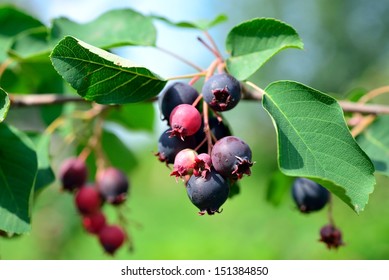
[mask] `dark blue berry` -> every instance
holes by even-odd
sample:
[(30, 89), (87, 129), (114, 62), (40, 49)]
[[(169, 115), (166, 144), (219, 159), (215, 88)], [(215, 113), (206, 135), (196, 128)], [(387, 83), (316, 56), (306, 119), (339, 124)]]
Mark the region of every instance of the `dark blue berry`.
[(112, 204), (120, 204), (124, 202), (128, 194), (129, 186), (129, 182), (127, 177), (124, 173), (117, 169), (112, 167), (103, 170), (98, 173), (96, 177), (96, 182), (97, 188), (104, 200)]
[(204, 100), (208, 103), (210, 107), (217, 111), (225, 111), (229, 110), (233, 108), (237, 105), (240, 100), (241, 96), (241, 87), (239, 81), (232, 76), (225, 73), (212, 75), (204, 84), (202, 91), (203, 96)]
[(215, 213), (220, 213), (219, 209), (222, 205), (227, 199), (229, 194), (229, 184), (228, 180), (214, 170), (212, 169), (205, 177), (192, 175), (187, 183), (187, 193), (189, 198), (194, 205), (200, 210), (199, 214), (203, 215), (203, 214), (207, 213), (211, 215)]
[(304, 178), (296, 178), (293, 184), (292, 189), (292, 196), (299, 210), (303, 213), (307, 213), (320, 210), (325, 206), (329, 199), (329, 191), (319, 184), (311, 180)]

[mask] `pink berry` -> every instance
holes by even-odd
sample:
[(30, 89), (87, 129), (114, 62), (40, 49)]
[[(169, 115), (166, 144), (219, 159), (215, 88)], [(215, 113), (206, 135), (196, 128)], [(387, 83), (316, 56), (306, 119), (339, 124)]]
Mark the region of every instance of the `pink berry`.
[(173, 172), (170, 174), (171, 176), (182, 177), (186, 175), (191, 175), (193, 171), (194, 166), (196, 157), (197, 157), (197, 153), (194, 150), (190, 149), (184, 149), (177, 154), (174, 161), (174, 165)]
[(104, 228), (106, 225), (106, 219), (104, 214), (100, 211), (99, 211), (90, 215), (84, 216), (82, 222), (84, 228), (90, 233), (94, 234), (98, 234), (102, 228)]
[(182, 139), (187, 136), (193, 135), (200, 129), (202, 121), (200, 113), (194, 106), (187, 104), (180, 104), (174, 108), (170, 116), (170, 120), (169, 122), (171, 127), (170, 134), (171, 137), (176, 136), (180, 137)]
[(102, 200), (100, 196), (100, 194), (94, 186), (84, 186), (78, 190), (75, 195), (75, 203), (78, 210), (82, 215), (90, 215), (100, 210), (102, 204)]

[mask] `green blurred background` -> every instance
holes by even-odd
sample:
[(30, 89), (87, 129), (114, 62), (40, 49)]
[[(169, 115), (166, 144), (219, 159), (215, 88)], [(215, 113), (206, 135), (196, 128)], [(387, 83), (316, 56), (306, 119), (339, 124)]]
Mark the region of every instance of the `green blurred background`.
[[(389, 259), (389, 182), (386, 177), (377, 176), (377, 185), (364, 212), (359, 217), (338, 199), (334, 197), (334, 211), (335, 221), (344, 234), (345, 247), (331, 251), (318, 241), (320, 228), (327, 222), (327, 211), (305, 215), (301, 214), (296, 210), (287, 190), (280, 205), (274, 206), (265, 199), (271, 177), (277, 169), (275, 133), (270, 119), (258, 103), (244, 101), (234, 110), (225, 114), (234, 134), (246, 140), (252, 148), (255, 164), (250, 177), (245, 177), (241, 184), (241, 193), (224, 204), (222, 214), (211, 216), (198, 216), (196, 208), (191, 204), (181, 183), (169, 176), (170, 170), (153, 156), (159, 134), (165, 128), (157, 116), (154, 133), (134, 131), (126, 132), (124, 140), (136, 157), (137, 165), (128, 170), (132, 187), (128, 202), (121, 210), (129, 221), (128, 229), (132, 235), (135, 246), (134, 253), (122, 248), (114, 259)], [(63, 15), (82, 22), (90, 20), (109, 9), (128, 7), (147, 14), (158, 14), (174, 21), (205, 19), (211, 19), (217, 14), (226, 13), (230, 20), (210, 31), (224, 52), (224, 37), (234, 25), (254, 17), (274, 17), (289, 23), (297, 30), (305, 44), (305, 51), (290, 50), (280, 53), (260, 70), (252, 79), (263, 88), (271, 81), (282, 79), (292, 79), (306, 84), (340, 98), (344, 98), (355, 89), (367, 90), (388, 84), (389, 34), (389, 2), (385, 0), (368, 1), (358, 0), (337, 1), (333, 0), (306, 1), (272, 0), (211, 1), (207, 0), (185, 1), (80, 1), (72, 0), (62, 1), (24, 0), (4, 1), (0, 3), (12, 3), (30, 12), (49, 25), (50, 18)], [(5, 259), (112, 259), (103, 252), (96, 238), (84, 232), (70, 195), (60, 191), (57, 182), (39, 194), (34, 208), (31, 234), (7, 240), (0, 238), (0, 258)], [(200, 33), (192, 30), (176, 29), (157, 22), (158, 34), (158, 45), (178, 53), (204, 67), (210, 63), (212, 56), (198, 42), (196, 38)], [(168, 56), (148, 48), (120, 48), (114, 52), (147, 66), (165, 77), (190, 73), (194, 70)], [(110, 222), (117, 221), (117, 213), (107, 204), (103, 209), (108, 213)]]

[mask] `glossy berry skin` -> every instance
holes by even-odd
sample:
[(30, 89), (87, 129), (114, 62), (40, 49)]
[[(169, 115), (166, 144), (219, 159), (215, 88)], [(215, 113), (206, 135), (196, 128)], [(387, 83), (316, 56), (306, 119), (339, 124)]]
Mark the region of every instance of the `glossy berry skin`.
[(194, 149), (196, 146), (196, 142), (193, 136), (185, 137), (184, 141), (177, 137), (170, 137), (169, 134), (170, 129), (168, 129), (162, 133), (159, 139), (158, 144), (158, 153), (155, 154), (161, 162), (165, 162), (166, 164), (170, 164), (174, 163), (174, 160), (178, 152), (182, 150), (187, 148)]
[(186, 104), (182, 104), (175, 107), (172, 112), (170, 116), (170, 125), (171, 127), (170, 136), (176, 136), (184, 140), (184, 137), (194, 135), (200, 128), (202, 123), (202, 119), (200, 113), (194, 106)]
[(98, 173), (96, 177), (96, 184), (97, 188), (104, 200), (111, 204), (117, 205), (124, 202), (128, 194), (129, 188), (129, 182), (127, 176), (122, 172), (118, 169), (111, 167), (103, 170)]
[(214, 170), (212, 169), (206, 177), (199, 177), (192, 175), (187, 183), (187, 193), (189, 198), (194, 205), (200, 210), (199, 214), (203, 216), (206, 212), (210, 215), (216, 213), (220, 213), (219, 209), (226, 200), (227, 200), (229, 192), (229, 184), (228, 180)]
[(202, 91), (203, 96), (204, 100), (208, 103), (211, 108), (217, 111), (225, 111), (230, 110), (236, 106), (240, 100), (241, 96), (241, 86), (238, 80), (237, 80), (232, 76), (226, 73), (212, 75), (204, 84)]
[(334, 248), (336, 249), (340, 246), (344, 245), (343, 241), (342, 240), (342, 234), (340, 230), (338, 229), (333, 225), (329, 224), (321, 228), (320, 233), (320, 241), (326, 244), (328, 249)]
[(197, 152), (191, 149), (184, 149), (177, 154), (175, 158), (173, 171), (171, 172), (170, 176), (182, 177), (186, 175), (190, 175), (193, 173), (193, 169), (195, 164), (195, 160), (197, 156)]
[(86, 165), (84, 161), (78, 158), (69, 158), (63, 162), (60, 168), (59, 172), (59, 176), (62, 184), (62, 188), (67, 191), (73, 191), (79, 188), (84, 185), (87, 179), (88, 174)]
[(296, 178), (293, 184), (292, 189), (292, 196), (300, 212), (305, 213), (309, 213), (315, 211), (321, 210), (325, 206), (329, 199), (329, 191), (322, 186), (315, 182), (311, 180), (304, 178)]
[(99, 211), (102, 205), (102, 199), (99, 192), (98, 191), (95, 187), (91, 185), (81, 187), (76, 193), (75, 196), (75, 203), (78, 210), (80, 214), (85, 215), (90, 215), (95, 213)]
[(83, 226), (87, 232), (94, 234), (98, 234), (102, 228), (104, 228), (106, 225), (106, 220), (105, 215), (100, 211), (98, 211), (90, 215), (83, 216), (82, 221)]
[(126, 237), (125, 233), (122, 228), (116, 225), (108, 225), (101, 229), (98, 235), (100, 243), (108, 254), (112, 255), (122, 246), (124, 242)]
[(252, 158), (252, 153), (250, 148), (244, 141), (237, 137), (233, 136), (228, 136), (222, 138), (216, 142), (212, 150), (211, 155), (213, 166), (217, 172), (226, 177), (233, 179), (241, 179), (244, 174), (251, 175), (251, 169), (250, 169), (253, 164), (251, 160)]
[(175, 107), (181, 104), (193, 104), (196, 99), (197, 99), (199, 95), (196, 89), (188, 84), (180, 82), (176, 82), (168, 87), (165, 91), (162, 92), (158, 99), (158, 104), (164, 120), (169, 120), (170, 115)]

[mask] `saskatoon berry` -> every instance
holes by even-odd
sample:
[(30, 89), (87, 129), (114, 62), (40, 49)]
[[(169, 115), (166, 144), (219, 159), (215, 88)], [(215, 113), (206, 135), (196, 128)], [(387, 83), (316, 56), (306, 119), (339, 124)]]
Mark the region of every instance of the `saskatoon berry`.
[(84, 161), (78, 158), (69, 158), (63, 162), (61, 166), (59, 171), (59, 175), (62, 185), (63, 190), (72, 191), (83, 186), (87, 179), (87, 169), (86, 165)]
[(252, 154), (250, 147), (243, 141), (237, 137), (233, 136), (228, 136), (222, 138), (216, 142), (212, 150), (211, 155), (213, 166), (215, 170), (224, 176), (234, 179), (241, 179), (244, 174), (250, 175), (251, 173), (250, 167), (254, 164), (251, 162)]
[(203, 96), (204, 100), (208, 103), (210, 107), (217, 111), (225, 111), (229, 110), (233, 108), (237, 105), (240, 100), (241, 96), (241, 87), (239, 81), (232, 76), (225, 73), (212, 75), (204, 84), (202, 91)]
[(156, 155), (161, 162), (166, 162), (166, 164), (169, 164), (174, 163), (175, 156), (176, 156), (178, 152), (184, 149), (189, 148), (193, 149), (197, 146), (196, 145), (195, 139), (191, 136), (187, 137), (183, 141), (177, 137), (169, 137), (168, 131), (170, 131), (169, 129), (164, 132), (161, 135), (158, 142), (158, 153), (156, 153)]
[(323, 242), (327, 245), (328, 249), (334, 248), (336, 249), (340, 246), (344, 245), (343, 241), (342, 240), (342, 236), (341, 231), (334, 226), (330, 224), (321, 228), (320, 233), (321, 238), (319, 241)]
[(122, 228), (116, 225), (108, 225), (101, 229), (99, 233), (99, 240), (105, 251), (110, 254), (113, 255), (118, 248), (124, 243), (126, 237), (125, 233)]
[(171, 176), (182, 177), (186, 175), (191, 175), (195, 164), (195, 160), (197, 156), (197, 152), (191, 149), (184, 149), (177, 154), (175, 158), (173, 172), (170, 174)]
[(199, 214), (203, 216), (206, 212), (210, 215), (214, 214), (215, 212), (220, 213), (219, 209), (223, 203), (227, 200), (229, 192), (229, 185), (228, 180), (212, 169), (206, 177), (197, 177), (192, 175), (187, 183), (187, 193), (189, 198), (194, 205), (200, 210)]
[(329, 199), (329, 191), (317, 183), (311, 180), (304, 178), (296, 178), (293, 184), (292, 189), (292, 196), (299, 210), (303, 213), (307, 213), (320, 210), (325, 206)]
[(196, 157), (194, 161), (193, 174), (196, 176), (202, 176), (204, 179), (211, 170), (212, 164), (211, 158), (209, 154), (205, 153), (201, 153)]
[(124, 202), (127, 196), (129, 187), (129, 182), (126, 175), (118, 169), (111, 167), (103, 170), (98, 173), (96, 177), (96, 182), (97, 188), (104, 200), (110, 203), (115, 205), (120, 204)]
[(202, 120), (200, 113), (194, 106), (186, 104), (182, 104), (175, 107), (170, 116), (170, 125), (171, 127), (170, 136), (177, 136), (184, 140), (184, 137), (188, 136), (193, 135), (199, 130), (201, 126)]
[(75, 197), (75, 203), (78, 210), (82, 215), (90, 215), (95, 213), (100, 210), (102, 204), (102, 200), (100, 194), (94, 186), (93, 186), (87, 185), (89, 186), (84, 186), (82, 187), (76, 192)]
[(169, 121), (169, 118), (171, 113), (175, 107), (181, 104), (193, 104), (199, 95), (196, 89), (188, 84), (180, 82), (176, 82), (170, 86), (160, 95), (158, 100), (159, 104), (159, 107), (164, 119)]
[(104, 215), (101, 211), (99, 211), (90, 215), (84, 216), (82, 220), (83, 227), (90, 233), (95, 234), (99, 233), (100, 230), (106, 226), (106, 219)]

